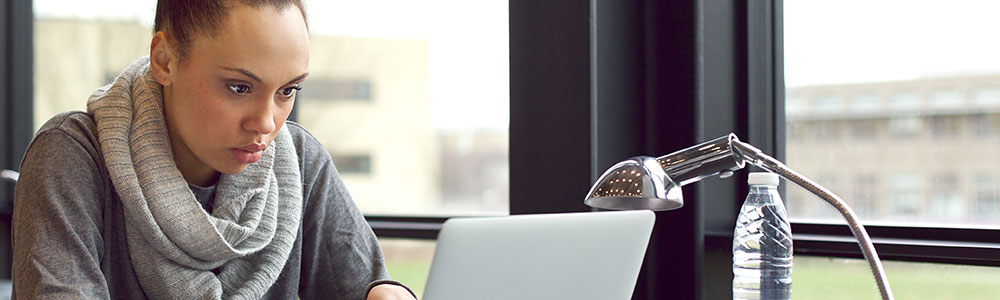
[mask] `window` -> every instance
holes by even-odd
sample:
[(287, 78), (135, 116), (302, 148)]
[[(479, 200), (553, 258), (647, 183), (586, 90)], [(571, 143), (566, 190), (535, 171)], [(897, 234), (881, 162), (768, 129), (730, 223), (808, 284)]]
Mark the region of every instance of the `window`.
[(891, 207), (891, 217), (904, 220), (920, 216), (922, 209), (921, 192), (919, 183), (920, 181), (918, 176), (906, 172), (901, 174), (894, 174), (889, 177), (889, 191)]
[(825, 141), (829, 142), (836, 139), (840, 137), (841, 131), (841, 126), (843, 122), (828, 120), (823, 120), (819, 121), (811, 122), (810, 126), (812, 129), (812, 134), (816, 141), (821, 142)]
[(949, 89), (947, 90), (941, 90), (933, 92), (930, 96), (929, 101), (930, 106), (934, 108), (949, 108), (956, 107), (962, 105), (963, 101), (962, 95), (958, 91)]
[(862, 119), (852, 121), (849, 125), (851, 129), (851, 135), (855, 140), (860, 141), (871, 140), (878, 136), (878, 132), (879, 128), (880, 120)]
[(877, 95), (869, 93), (865, 93), (856, 95), (851, 98), (851, 106), (854, 111), (859, 112), (869, 112), (874, 111), (878, 109), (882, 106), (882, 101)]
[(879, 183), (877, 175), (864, 173), (856, 175), (853, 179), (854, 190), (848, 194), (853, 199), (847, 199), (849, 205), (855, 209), (861, 219), (870, 219), (878, 215), (881, 209), (878, 204), (878, 185)]
[(993, 174), (982, 173), (976, 175), (972, 184), (973, 210), (973, 218), (977, 221), (986, 221), (991, 220), (1000, 214), (1000, 185), (996, 184), (998, 179)]
[(978, 89), (973, 92), (972, 97), (972, 101), (978, 105), (988, 106), (992, 107), (996, 107), (1000, 106), (1000, 88), (994, 87), (988, 87), (986, 88)]
[(922, 132), (923, 122), (919, 117), (908, 116), (906, 117), (897, 117), (889, 119), (888, 123), (889, 127), (889, 132), (892, 137), (901, 138), (908, 138), (917, 136)]
[(845, 106), (843, 102), (840, 97), (836, 96), (821, 96), (814, 99), (812, 105), (817, 111), (827, 113), (840, 111)]
[(298, 100), (305, 101), (372, 101), (372, 86), (370, 80), (360, 79), (340, 79), (318, 78), (309, 78), (308, 84), (303, 83), (304, 87), (296, 96)]
[[(1000, 179), (995, 172), (1000, 166), (996, 119), (1000, 116), (1000, 63), (994, 56), (1000, 49), (1000, 42), (987, 38), (1000, 23), (991, 12), (1000, 9), (1000, 3), (959, 0), (943, 5), (931, 2), (850, 0), (831, 3), (820, 1), (783, 1), (783, 63), (786, 94), (882, 94), (880, 101), (853, 100), (851, 110), (825, 114), (827, 121), (845, 123), (854, 138), (835, 145), (823, 145), (814, 138), (792, 135), (792, 128), (808, 123), (786, 109), (786, 164), (823, 185), (822, 175), (834, 173), (848, 179), (831, 188), (850, 205), (875, 241), (896, 297), (989, 299), (994, 296), (970, 285), (995, 286), (1000, 278), (990, 275), (998, 271), (996, 238), (1000, 224)], [(854, 277), (866, 280), (864, 286), (843, 281), (842, 267), (851, 262), (826, 258), (800, 258), (799, 254), (845, 255), (844, 247), (858, 247), (840, 216), (824, 215), (816, 210), (789, 210), (796, 247), (796, 275), (818, 259), (824, 265), (820, 285), (815, 280), (795, 278), (796, 297), (873, 298), (877, 294), (868, 271), (860, 261)], [(815, 290), (829, 291), (823, 295), (810, 294)], [(879, 108), (859, 111), (858, 106)], [(872, 122), (877, 129), (868, 136)], [(808, 291), (799, 290), (804, 280)], [(923, 275), (930, 280), (920, 284)], [(789, 201), (789, 206), (803, 204)]]
[(971, 135), (977, 138), (990, 138), (995, 139), (1000, 136), (1000, 117), (995, 114), (987, 114), (977, 113), (970, 116), (968, 120), (968, 126), (971, 132)]
[(931, 179), (928, 185), (930, 189), (929, 196), (929, 203), (930, 216), (935, 222), (946, 223), (950, 220), (959, 220), (965, 218), (965, 211), (961, 196), (959, 185), (959, 181), (956, 175), (952, 174), (937, 174)]
[(806, 101), (802, 99), (799, 95), (789, 94), (786, 98), (786, 113), (789, 115), (798, 115), (803, 113), (807, 111), (808, 107)]
[(891, 96), (890, 101), (890, 107), (895, 110), (903, 110), (914, 109), (918, 108), (921, 104), (921, 99), (916, 93), (912, 92), (900, 92)]
[(33, 129), (37, 130), (41, 125), (55, 114), (72, 110), (86, 111), (87, 97), (97, 88), (107, 84), (135, 59), (149, 55), (152, 22), (155, 12), (155, 1), (120, 1), (113, 3), (106, 1), (100, 5), (80, 4), (70, 1), (48, 0), (35, 0), (34, 5), (34, 50), (34, 104)]
[(349, 154), (332, 154), (332, 157), (334, 164), (339, 172), (342, 176), (363, 175), (371, 175), (372, 171), (372, 165), (371, 156), (366, 154), (357, 154), (353, 155)]
[(950, 116), (935, 116), (927, 117), (926, 119), (929, 125), (931, 137), (944, 139), (945, 138), (953, 138), (961, 134), (960, 123), (961, 119)]
[[(868, 169), (878, 168), (885, 181), (872, 187), (868, 180), (856, 180), (842, 187), (845, 198), (872, 196), (872, 203), (889, 203), (884, 209), (863, 206), (854, 209), (867, 220), (890, 220), (917, 225), (924, 222), (962, 224), (1000, 225), (1000, 214), (993, 213), (994, 197), (990, 186), (996, 186), (1000, 178), (976, 173), (984, 167), (995, 169), (999, 166), (1000, 148), (996, 147), (994, 120), (1000, 116), (995, 99), (1000, 98), (1000, 62), (993, 58), (1000, 49), (1000, 43), (980, 37), (988, 35), (1000, 22), (984, 13), (1000, 7), (982, 2), (955, 2), (945, 6), (911, 2), (845, 3), (833, 4), (809, 1), (784, 2), (785, 37), (785, 79), (790, 93), (809, 94), (821, 91), (828, 94), (855, 93), (852, 110), (828, 115), (828, 122), (846, 123), (853, 136), (866, 138), (864, 143), (854, 139), (841, 147), (817, 147), (814, 138), (790, 138), (787, 147), (789, 165), (807, 176), (828, 173), (848, 174), (848, 178), (865, 178)], [(876, 107), (879, 101), (863, 95), (887, 95), (883, 108), (874, 112), (857, 110), (857, 106)], [(885, 122), (886, 135), (869, 135), (871, 122)], [(850, 24), (834, 25), (832, 17), (853, 19)], [(932, 26), (924, 21), (928, 15), (944, 22)], [(792, 128), (805, 122), (789, 117), (787, 127)], [(969, 203), (974, 215), (964, 215), (964, 203)], [(884, 22), (885, 15), (893, 15), (893, 22)], [(865, 6), (866, 10), (855, 10), (856, 5)], [(899, 4), (909, 8), (899, 12)], [(967, 185), (975, 192), (964, 192)], [(818, 130), (814, 136), (827, 135)]]
[[(365, 1), (309, 1), (311, 40), (310, 76), (304, 83), (296, 109), (299, 122), (327, 147), (357, 205), (366, 215), (502, 215), (508, 213), (507, 129), (508, 125), (508, 28), (507, 1), (465, 1), (439, 0), (414, 2), (397, 0)], [(406, 197), (400, 198), (398, 193), (386, 193), (387, 189), (405, 193)]]

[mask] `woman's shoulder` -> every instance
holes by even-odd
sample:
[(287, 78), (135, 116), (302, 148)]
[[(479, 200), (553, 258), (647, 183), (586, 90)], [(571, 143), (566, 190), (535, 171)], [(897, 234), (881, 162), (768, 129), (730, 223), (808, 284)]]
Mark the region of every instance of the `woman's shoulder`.
[(44, 123), (35, 134), (31, 144), (38, 143), (38, 139), (49, 139), (48, 143), (55, 142), (59, 142), (64, 143), (71, 142), (83, 147), (90, 154), (96, 154), (99, 150), (96, 125), (92, 117), (84, 112), (78, 111), (71, 111), (58, 114), (54, 116)]
[[(19, 201), (42, 201), (41, 196), (24, 198), (33, 193), (24, 191), (33, 190), (41, 194), (47, 193), (38, 191), (48, 189), (62, 189), (58, 194), (62, 196), (75, 193), (84, 201), (96, 201), (102, 194), (103, 186), (111, 185), (107, 179), (96, 133), (96, 127), (93, 121), (87, 114), (80, 112), (69, 112), (56, 115), (46, 122), (35, 134), (20, 164), (20, 175), (17, 190)], [(69, 203), (64, 199), (62, 203)]]
[(286, 121), (286, 126), (292, 138), (293, 144), (295, 145), (298, 156), (305, 161), (313, 161), (317, 158), (321, 158), (329, 155), (324, 146), (307, 130), (301, 125), (292, 121)]

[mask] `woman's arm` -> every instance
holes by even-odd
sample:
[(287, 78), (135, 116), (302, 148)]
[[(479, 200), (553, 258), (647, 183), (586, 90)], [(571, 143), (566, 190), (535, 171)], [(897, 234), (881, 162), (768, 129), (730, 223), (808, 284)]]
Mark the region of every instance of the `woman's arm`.
[(101, 230), (102, 218), (100, 200), (107, 192), (103, 186), (100, 168), (80, 140), (59, 128), (41, 130), (29, 147), (20, 168), (20, 178), (16, 186), (13, 217), (13, 289), (16, 298), (26, 299), (45, 298), (74, 299), (109, 299), (107, 287), (101, 268), (100, 258), (103, 248)]

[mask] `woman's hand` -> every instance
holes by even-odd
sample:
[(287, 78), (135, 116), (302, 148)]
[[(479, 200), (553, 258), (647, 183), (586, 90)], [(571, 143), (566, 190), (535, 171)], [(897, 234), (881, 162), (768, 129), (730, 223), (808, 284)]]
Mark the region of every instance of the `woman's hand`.
[(366, 299), (369, 300), (417, 300), (407, 289), (397, 285), (391, 284), (380, 284), (371, 288)]

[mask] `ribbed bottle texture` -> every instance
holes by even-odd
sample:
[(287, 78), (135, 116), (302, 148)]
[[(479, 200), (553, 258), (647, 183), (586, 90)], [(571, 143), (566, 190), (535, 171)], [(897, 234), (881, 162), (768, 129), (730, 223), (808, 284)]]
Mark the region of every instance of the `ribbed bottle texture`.
[(791, 230), (783, 203), (777, 191), (778, 176), (770, 173), (751, 173), (750, 181), (750, 191), (740, 211), (734, 232), (733, 253), (733, 299), (791, 299), (792, 245)]

